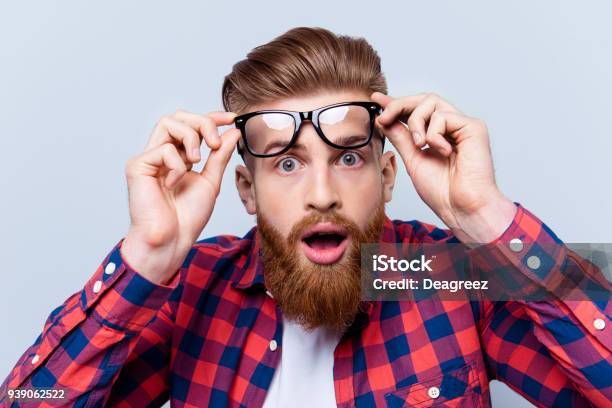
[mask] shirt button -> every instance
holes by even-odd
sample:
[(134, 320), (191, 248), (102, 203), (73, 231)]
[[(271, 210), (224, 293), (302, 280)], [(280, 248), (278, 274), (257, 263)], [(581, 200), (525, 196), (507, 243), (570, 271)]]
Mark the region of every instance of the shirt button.
[(593, 325), (595, 329), (599, 330), (603, 330), (604, 329), (606, 325), (605, 321), (601, 318), (598, 318), (593, 321)]
[(536, 256), (530, 256), (527, 260), (527, 266), (532, 269), (534, 270), (539, 268), (541, 263), (539, 258)]
[(440, 391), (438, 387), (434, 386), (433, 386), (428, 389), (428, 396), (433, 399), (438, 398), (440, 394)]
[(109, 275), (113, 273), (115, 273), (114, 272), (116, 268), (116, 264), (113, 262), (111, 262), (107, 264), (105, 268), (105, 274)]
[(102, 281), (99, 280), (95, 282), (93, 286), (93, 292), (96, 293), (100, 292), (102, 285)]
[(36, 356), (35, 354), (31, 361), (31, 364), (35, 365), (39, 360), (40, 356), (36, 354)]
[(523, 249), (523, 245), (522, 241), (518, 238), (515, 238), (511, 240), (509, 245), (511, 250), (514, 252), (519, 252)]
[(269, 347), (271, 351), (275, 351), (277, 349), (278, 345), (276, 341), (277, 340), (271, 340), (269, 344)]

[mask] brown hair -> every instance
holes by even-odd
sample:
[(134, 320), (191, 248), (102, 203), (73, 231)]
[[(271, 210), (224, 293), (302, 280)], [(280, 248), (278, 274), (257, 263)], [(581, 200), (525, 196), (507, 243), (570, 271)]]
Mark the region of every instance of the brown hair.
[(222, 89), (223, 104), (225, 109), (239, 114), (245, 112), (248, 106), (282, 97), (313, 94), (313, 90), (328, 89), (339, 89), (387, 92), (386, 80), (381, 70), (380, 58), (377, 53), (365, 39), (335, 34), (324, 28), (298, 27), (290, 30), (266, 44), (260, 45), (249, 52), (246, 58), (234, 64), (231, 73), (225, 77)]

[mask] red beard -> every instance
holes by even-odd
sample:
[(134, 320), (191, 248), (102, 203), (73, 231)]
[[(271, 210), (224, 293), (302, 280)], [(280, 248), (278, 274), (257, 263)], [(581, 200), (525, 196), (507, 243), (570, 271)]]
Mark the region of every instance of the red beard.
[[(359, 308), (361, 297), (361, 266), (360, 247), (361, 243), (378, 243), (384, 222), (384, 202), (374, 211), (374, 215), (363, 231), (353, 222), (335, 212), (323, 214), (317, 213), (309, 215), (295, 225), (286, 240), (259, 212), (257, 216), (258, 232), (262, 238), (263, 259), (265, 282), (286, 317), (299, 323), (308, 331), (322, 325), (342, 331), (351, 325)], [(318, 264), (310, 262), (302, 262), (299, 255), (301, 242), (304, 232), (319, 222), (331, 222), (346, 229), (351, 242), (344, 257), (334, 264)]]

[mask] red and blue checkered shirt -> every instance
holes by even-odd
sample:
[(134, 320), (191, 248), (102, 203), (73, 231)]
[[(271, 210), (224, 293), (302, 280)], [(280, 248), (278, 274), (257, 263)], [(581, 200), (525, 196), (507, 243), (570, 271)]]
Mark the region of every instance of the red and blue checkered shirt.
[[(0, 406), (10, 405), (6, 390), (21, 387), (65, 389), (65, 400), (19, 401), (15, 405), (119, 406), (128, 407), (159, 406), (169, 399), (175, 407), (226, 406), (262, 406), (283, 349), (281, 310), (265, 290), (258, 235), (255, 227), (243, 237), (221, 236), (196, 242), (173, 280), (167, 285), (155, 285), (134, 271), (120, 256), (121, 239), (107, 255), (85, 287), (52, 312), (36, 342), (24, 352), (0, 389)], [(538, 406), (612, 406), (612, 334), (610, 302), (549, 300), (534, 302), (444, 301), (431, 298), (420, 301), (373, 301), (344, 335), (335, 349), (333, 371), (335, 398), (339, 407), (402, 406), (490, 406), (489, 381), (497, 378)], [(511, 225), (489, 248), (479, 267), (490, 270), (502, 266), (514, 268), (545, 285), (563, 268), (574, 268), (583, 273), (586, 262), (568, 250), (549, 252), (550, 262), (543, 263), (535, 275), (525, 262), (532, 247), (551, 248), (547, 243), (562, 242), (538, 218), (520, 206)], [(441, 242), (454, 238), (449, 231), (416, 221), (409, 222), (386, 219), (381, 242)], [(514, 239), (525, 243), (519, 250), (504, 250), (504, 244)], [(279, 347), (269, 347), (273, 339)]]

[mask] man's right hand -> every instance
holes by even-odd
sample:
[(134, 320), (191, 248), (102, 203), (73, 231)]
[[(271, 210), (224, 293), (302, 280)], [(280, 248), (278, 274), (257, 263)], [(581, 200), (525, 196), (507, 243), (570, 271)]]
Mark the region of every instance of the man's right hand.
[[(126, 166), (131, 224), (121, 247), (121, 255), (130, 266), (152, 282), (163, 284), (169, 281), (179, 268), (209, 219), (219, 192), (224, 171), (240, 136), (239, 129), (230, 129), (220, 136), (217, 127), (232, 124), (235, 114), (231, 112), (212, 112), (206, 115), (201, 115), (178, 110), (174, 115), (162, 117), (157, 124), (143, 153), (128, 160)], [(192, 171), (192, 166), (201, 160), (200, 145), (203, 139), (210, 151), (207, 161), (200, 172)]]

